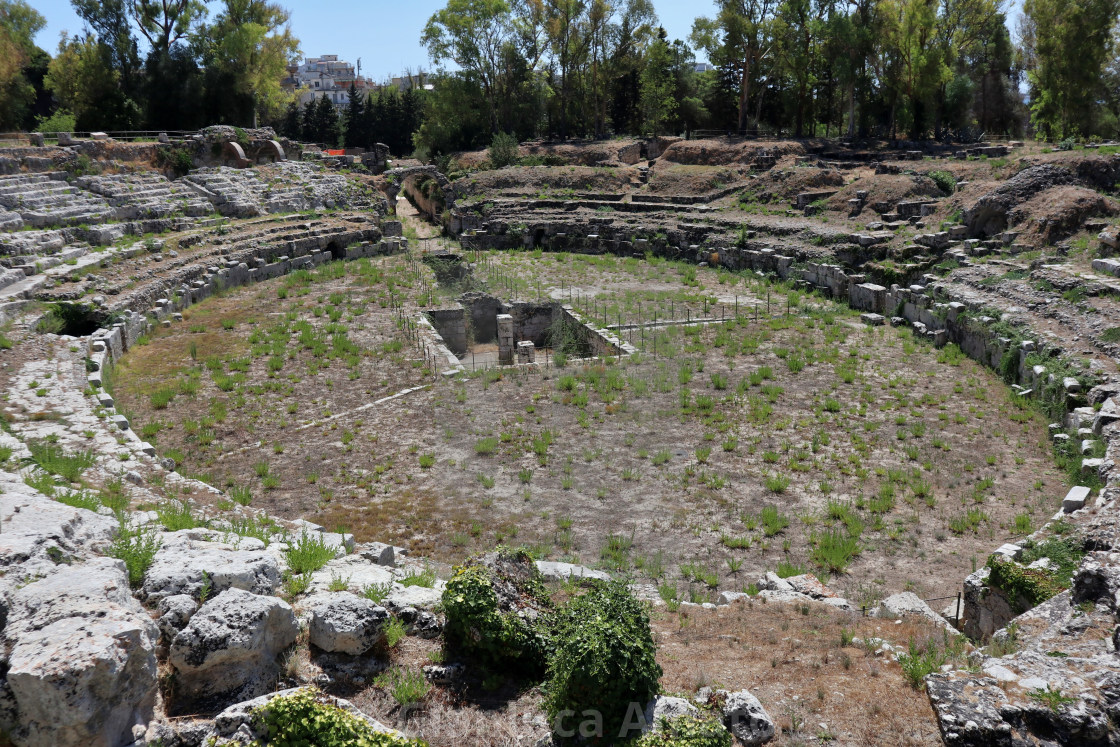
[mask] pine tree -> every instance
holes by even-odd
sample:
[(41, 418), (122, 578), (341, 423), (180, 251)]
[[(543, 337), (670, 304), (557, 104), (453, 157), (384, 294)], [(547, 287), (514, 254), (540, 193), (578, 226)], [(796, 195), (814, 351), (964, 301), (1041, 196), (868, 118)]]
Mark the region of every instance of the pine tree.
[(297, 101), (293, 100), (288, 106), (282, 128), (283, 135), (289, 138), (298, 140), (302, 134), (302, 115)]
[(315, 111), (315, 118), (317, 141), (327, 148), (337, 148), (339, 143), (339, 123), (338, 114), (330, 98), (324, 95), (320, 98)]
[(302, 121), (302, 139), (306, 142), (316, 142), (320, 140), (316, 122), (317, 100), (313, 96), (306, 104), (303, 110)]
[(364, 147), (368, 145), (367, 139), (363, 130), (365, 105), (363, 100), (366, 94), (358, 92), (354, 83), (352, 81), (348, 93), (348, 102), (345, 119), (345, 132), (344, 141), (347, 148)]

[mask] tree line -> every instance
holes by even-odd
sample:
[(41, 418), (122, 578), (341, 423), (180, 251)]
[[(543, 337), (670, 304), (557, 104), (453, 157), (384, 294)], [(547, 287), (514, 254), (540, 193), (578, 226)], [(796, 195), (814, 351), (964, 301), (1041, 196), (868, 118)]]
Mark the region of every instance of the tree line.
[[(82, 33), (63, 36), (53, 57), (33, 44), (33, 36), (45, 26), (45, 19), (23, 0), (0, 0), (0, 129), (82, 130), (189, 129), (216, 123), (244, 125), (281, 116), (290, 96), (280, 87), (290, 62), (299, 54), (299, 43), (288, 27), (290, 13), (278, 5), (260, 0), (220, 0), (212, 10), (203, 0), (71, 0), (85, 27)], [(142, 56), (134, 28), (146, 40), (147, 52)]]
[[(837, 136), (939, 139), (1036, 134), (1051, 139), (1120, 135), (1120, 62), (1117, 58), (1119, 0), (1025, 0), (1013, 38), (1002, 0), (718, 0), (715, 16), (696, 18), (687, 40), (669, 40), (648, 0), (450, 0), (427, 23), (421, 38), (435, 64), (444, 66), (415, 141), (423, 148), (438, 153), (485, 144), (498, 131), (520, 137), (601, 137), (613, 134), (686, 134), (695, 129), (797, 136)], [(711, 65), (696, 66), (696, 52), (702, 52)]]
[[(668, 38), (650, 0), (449, 0), (425, 24), (419, 41), (438, 69), (430, 89), (353, 91), (340, 108), (320, 97), (301, 107), (281, 83), (300, 55), (287, 10), (266, 0), (70, 0), (86, 26), (81, 34), (64, 36), (53, 56), (33, 43), (46, 21), (24, 0), (0, 0), (0, 129), (191, 129), (210, 124), (271, 124), (286, 135), (330, 145), (365, 146), (384, 141), (398, 156), (413, 152), (427, 158), (487, 145), (500, 132), (521, 139), (676, 134), (705, 130), (803, 137), (834, 136), (936, 139), (1031, 135), (1054, 139), (1120, 136), (1120, 0), (1025, 0), (1013, 35), (1001, 0), (717, 0), (715, 15), (696, 19), (686, 40)], [(711, 63), (697, 66), (698, 52)]]

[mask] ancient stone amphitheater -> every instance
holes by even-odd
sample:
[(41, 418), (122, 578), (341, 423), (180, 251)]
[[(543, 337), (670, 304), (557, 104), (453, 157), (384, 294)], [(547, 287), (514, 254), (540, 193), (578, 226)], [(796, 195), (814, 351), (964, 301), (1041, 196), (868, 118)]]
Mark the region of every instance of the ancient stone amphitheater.
[[(0, 687), (0, 730), (16, 745), (191, 745), (250, 742), (260, 736), (253, 710), (292, 687), (315, 684), (342, 696), (379, 674), (387, 626), (396, 625), (415, 640), (439, 639), (443, 580), (413, 583), (430, 565), (399, 548), (289, 517), (280, 519), (229, 499), (228, 488), (185, 476), (118, 411), (108, 389), (115, 367), (155, 329), (177, 325), (193, 305), (236, 288), (341, 262), (413, 252), (395, 215), (398, 191), (461, 239), (466, 252), (520, 249), (677, 260), (732, 272), (754, 271), (846, 303), (862, 314), (862, 324), (904, 326), (935, 348), (950, 344), (1004, 376), (1022, 401), (1043, 398), (1057, 415), (1049, 436), (1080, 445), (1079, 471), (1095, 485), (1054, 497), (1053, 516), (1029, 536), (990, 547), (988, 563), (955, 582), (963, 595), (952, 621), (977, 644), (1014, 638), (1014, 645), (980, 650), (929, 675), (924, 683), (941, 738), (948, 745), (1120, 744), (1120, 567), (1116, 471), (1120, 339), (1105, 332), (1120, 327), (1115, 198), (1120, 156), (1017, 151), (1001, 145), (974, 152), (839, 149), (828, 143), (731, 144), (662, 140), (523, 152), (569, 159), (565, 167), (522, 167), (449, 180), (429, 168), (401, 169), (376, 179), (320, 160), (280, 160), (255, 134), (256, 155), (233, 169), (200, 141), (195, 163), (209, 162), (179, 177), (159, 165), (160, 146), (98, 142), (0, 151), (0, 363), (5, 392), (0, 450), (0, 601), (3, 647)], [(840, 598), (810, 576), (764, 575), (749, 593), (728, 589), (695, 613), (767, 602), (858, 615), (859, 604)], [(1051, 559), (1019, 564), (1024, 546), (1056, 534), (1082, 537), (1083, 557), (1060, 591), (1038, 604), (1016, 579), (1046, 577)], [(721, 701), (722, 716), (741, 743), (802, 743), (798, 725), (771, 718), (748, 692)], [(434, 379), (465, 375), (465, 362), (434, 314), (397, 325)], [(885, 598), (871, 614), (896, 618), (911, 615), (951, 631), (954, 627), (912, 593)], [(568, 309), (603, 355), (632, 355), (622, 323), (611, 330)], [(292, 592), (293, 548), (303, 542), (328, 547), (333, 557)], [(530, 711), (510, 733), (477, 743), (548, 744), (553, 737), (539, 712)], [(208, 521), (177, 525), (161, 509), (169, 499), (195, 501)], [(464, 676), (460, 664), (436, 660), (423, 668), (428, 681), (449, 688)], [(550, 581), (603, 574), (577, 565), (541, 561), (537, 569)], [(1070, 260), (1067, 238), (1089, 230), (1096, 256)], [(931, 172), (958, 169), (952, 196), (936, 191)], [(654, 714), (693, 708), (678, 698), (658, 698)], [(343, 699), (325, 695), (378, 730), (391, 731)], [(897, 662), (906, 648), (881, 642), (877, 655)], [(635, 583), (635, 592), (663, 608), (657, 589)], [(138, 575), (123, 558), (146, 552), (148, 565)], [(745, 210), (744, 193), (781, 210)], [(994, 176), (988, 161), (1009, 156), (1017, 162)], [(850, 733), (837, 743), (869, 743)]]

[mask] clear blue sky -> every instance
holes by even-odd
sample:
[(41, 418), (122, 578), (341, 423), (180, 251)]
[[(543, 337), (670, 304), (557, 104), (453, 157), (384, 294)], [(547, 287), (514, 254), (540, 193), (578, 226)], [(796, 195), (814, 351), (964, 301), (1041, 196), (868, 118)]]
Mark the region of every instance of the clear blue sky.
[[(301, 40), (303, 53), (307, 56), (334, 54), (353, 63), (361, 57), (363, 74), (377, 81), (402, 73), (406, 68), (413, 70), (432, 68), (427, 53), (419, 43), (421, 31), (427, 20), (434, 12), (445, 5), (446, 0), (409, 0), (394, 2), (386, 0), (338, 0), (331, 2), (304, 0), (278, 0), (279, 4), (291, 11), (291, 24), (294, 34)], [(67, 31), (73, 34), (82, 31), (82, 21), (74, 12), (69, 0), (31, 0), (31, 5), (47, 19), (47, 26), (36, 38), (37, 45), (53, 55), (56, 51), (60, 33)], [(698, 0), (688, 3), (677, 0), (655, 0), (655, 8), (671, 39), (687, 39), (694, 18), (700, 15), (715, 15), (715, 0)], [(222, 2), (210, 1), (211, 12), (217, 14)]]

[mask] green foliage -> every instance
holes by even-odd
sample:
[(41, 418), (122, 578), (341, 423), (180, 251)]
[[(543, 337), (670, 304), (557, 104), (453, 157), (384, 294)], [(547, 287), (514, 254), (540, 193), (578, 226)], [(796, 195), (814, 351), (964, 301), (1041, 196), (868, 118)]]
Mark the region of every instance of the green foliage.
[(385, 642), (387, 647), (391, 649), (396, 647), (397, 644), (406, 637), (407, 631), (403, 621), (394, 616), (384, 627)]
[(294, 574), (301, 575), (319, 570), (338, 555), (335, 547), (329, 544), (320, 532), (309, 532), (304, 531), (296, 541), (290, 542), (285, 554), (290, 571)]
[(411, 570), (398, 581), (404, 587), (415, 587), (433, 588), (436, 578), (436, 573), (434, 569), (427, 567), (422, 570)]
[(843, 573), (854, 557), (861, 552), (857, 537), (844, 531), (837, 529), (828, 531), (813, 537), (814, 545), (810, 555), (813, 563), (822, 569), (837, 574)]
[(106, 551), (107, 555), (125, 562), (128, 574), (130, 585), (135, 588), (141, 585), (146, 571), (150, 568), (155, 556), (161, 545), (161, 540), (150, 530), (146, 530), (141, 528), (131, 529), (122, 524), (116, 537)]
[(789, 578), (805, 574), (805, 567), (786, 560), (782, 560), (777, 564), (776, 573), (780, 578)]
[(430, 692), (431, 686), (422, 673), (410, 669), (394, 668), (378, 676), (374, 683), (388, 690), (392, 698), (403, 708), (408, 708), (419, 704)]
[(663, 719), (659, 731), (648, 733), (634, 742), (634, 747), (731, 747), (732, 735), (720, 722), (700, 716), (685, 715), (670, 719)]
[(942, 192), (947, 195), (953, 194), (956, 189), (956, 179), (950, 172), (939, 170), (928, 173), (928, 177), (934, 181)]
[(558, 613), (555, 626), (555, 649), (549, 661), (544, 706), (554, 722), (561, 712), (568, 710), (578, 714), (591, 709), (602, 712), (603, 734), (618, 734), (630, 704), (648, 702), (657, 692), (662, 671), (655, 658), (655, 648), (646, 607), (631, 595), (623, 581), (595, 585), (586, 593), (573, 599)]
[(33, 440), (26, 443), (31, 454), (29, 461), (37, 465), (45, 471), (53, 475), (57, 475), (70, 483), (78, 482), (85, 470), (94, 464), (95, 458), (92, 450), (79, 450), (71, 453), (66, 451), (59, 445), (41, 440)]
[(1048, 683), (1046, 689), (1038, 688), (1028, 693), (1031, 698), (1036, 701), (1045, 705), (1056, 713), (1060, 712), (1063, 707), (1071, 703), (1076, 702), (1076, 698), (1064, 696), (1060, 689), (1051, 689)]
[(54, 112), (49, 116), (41, 116), (36, 119), (35, 131), (45, 133), (74, 132), (76, 128), (76, 118), (73, 113), (64, 108), (60, 108)]
[(1000, 589), (1008, 596), (1014, 606), (1020, 609), (1034, 607), (1068, 588), (1068, 577), (1063, 580), (1051, 571), (1029, 568), (1001, 555), (992, 554), (987, 561), (990, 571), (987, 583)]
[(915, 689), (925, 689), (924, 678), (940, 669), (944, 664), (962, 657), (966, 644), (963, 636), (951, 636), (946, 631), (943, 635), (940, 645), (937, 640), (931, 640), (920, 646), (912, 637), (907, 652), (899, 655), (899, 661), (905, 680)]
[(264, 736), (259, 744), (280, 747), (314, 746), (319, 747), (426, 747), (426, 742), (374, 731), (364, 719), (335, 705), (314, 689), (308, 688), (291, 694), (273, 698), (266, 704), (253, 711), (254, 726)]
[(776, 507), (768, 506), (763, 508), (760, 515), (764, 533), (768, 537), (773, 536), (781, 532), (790, 525), (790, 520), (788, 516), (780, 513)]
[(512, 585), (528, 599), (543, 605), (543, 592), (530, 583), (517, 584), (513, 579), (502, 578), (482, 565), (457, 567), (442, 596), (443, 609), (446, 616), (445, 640), (449, 646), (460, 649), (485, 665), (510, 666), (531, 673), (543, 670), (547, 657), (549, 635), (543, 621), (517, 615), (517, 610), (500, 608), (498, 595), (494, 589), (491, 572), (499, 583)]
[(176, 531), (201, 527), (206, 525), (205, 521), (195, 515), (188, 501), (168, 500), (160, 504), (156, 510), (161, 523), (169, 531)]
[(489, 158), (491, 167), (497, 169), (517, 164), (519, 151), (517, 139), (513, 135), (503, 132), (498, 132), (493, 136), (489, 149)]

